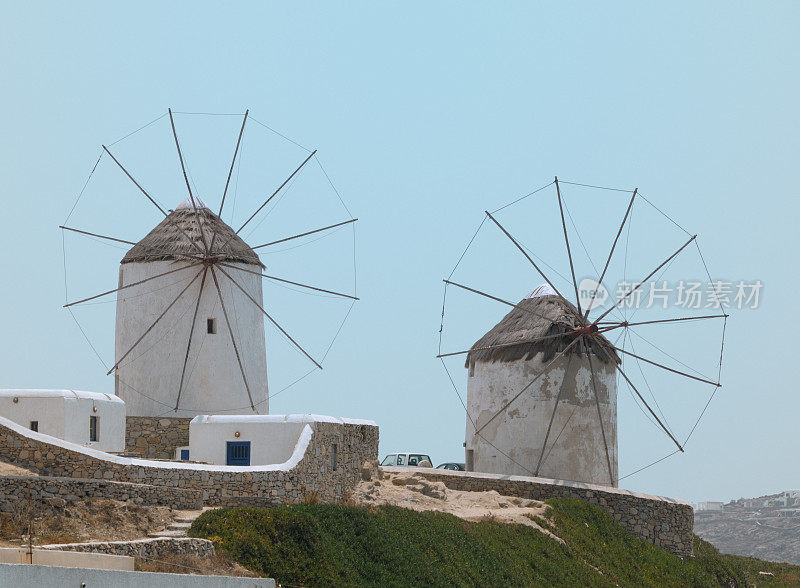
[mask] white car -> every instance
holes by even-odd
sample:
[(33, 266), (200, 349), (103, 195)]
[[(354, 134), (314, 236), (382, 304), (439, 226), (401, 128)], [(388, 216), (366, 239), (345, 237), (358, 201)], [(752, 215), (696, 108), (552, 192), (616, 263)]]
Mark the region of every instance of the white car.
[(382, 466), (410, 466), (414, 467), (418, 466), (421, 462), (426, 461), (432, 465), (432, 461), (429, 455), (418, 453), (394, 453), (392, 454), (388, 454), (380, 464)]

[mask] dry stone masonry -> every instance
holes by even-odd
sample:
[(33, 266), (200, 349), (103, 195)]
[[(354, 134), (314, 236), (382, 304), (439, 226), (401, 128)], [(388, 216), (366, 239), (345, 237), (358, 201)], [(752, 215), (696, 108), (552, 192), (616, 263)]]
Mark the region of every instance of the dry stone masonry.
[(412, 473), (432, 481), (439, 481), (452, 490), (469, 491), (485, 491), (494, 490), (503, 495), (512, 496), (542, 501), (552, 498), (576, 498), (598, 505), (609, 513), (624, 527), (638, 537), (681, 557), (690, 557), (693, 553), (693, 526), (694, 516), (692, 507), (689, 503), (678, 500), (641, 494), (615, 488), (530, 477), (450, 471), (423, 468), (385, 467), (386, 471)]
[(37, 546), (37, 549), (45, 549), (61, 551), (70, 551), (100, 553), (135, 557), (147, 560), (157, 560), (166, 555), (188, 555), (203, 558), (212, 557), (216, 554), (213, 544), (210, 540), (195, 538), (153, 538), (148, 539), (125, 541), (91, 542), (63, 544), (56, 544), (44, 546)]
[(189, 445), (189, 418), (143, 417), (127, 416), (126, 421), (126, 434), (125, 438), (126, 448), (126, 453), (150, 459), (174, 459), (176, 448)]

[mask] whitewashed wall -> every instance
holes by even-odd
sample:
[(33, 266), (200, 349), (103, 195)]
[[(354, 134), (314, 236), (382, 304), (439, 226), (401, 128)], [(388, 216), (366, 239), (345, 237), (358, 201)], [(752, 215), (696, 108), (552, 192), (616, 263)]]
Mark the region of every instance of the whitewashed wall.
[[(193, 417), (198, 414), (220, 413), (253, 414), (237, 361), (213, 279), (209, 270), (200, 303), (179, 409), (174, 412), (188, 340), (202, 275), (191, 286), (118, 368), (116, 388), (119, 396), (125, 400), (129, 416)], [(268, 413), (265, 338), (263, 313), (217, 268), (217, 276), (257, 413)], [(168, 275), (122, 291), (118, 294), (116, 326), (116, 361), (127, 351), (202, 268), (198, 266)], [(161, 261), (127, 263), (120, 266), (119, 285), (130, 284), (190, 263)], [(261, 277), (236, 269), (224, 268), (262, 307)], [(217, 334), (207, 334), (207, 318), (216, 318)], [(250, 270), (258, 270), (258, 266), (235, 264)]]
[[(0, 415), (28, 428), (32, 421), (38, 421), (38, 431), (67, 441), (108, 452), (123, 452), (125, 448), (125, 405), (120, 398), (113, 395), (81, 391), (61, 390), (8, 389), (0, 391)], [(98, 416), (98, 442), (90, 442), (90, 416)]]
[[(616, 377), (614, 368), (593, 357), (592, 362), (597, 378), (597, 388), (611, 463), (612, 481), (609, 472), (591, 380), (590, 367), (585, 357), (573, 356), (565, 387), (555, 415), (544, 458), (538, 472), (539, 477), (616, 486), (618, 478)], [(466, 426), (466, 451), (473, 450), (473, 470), (479, 472), (530, 476), (535, 472), (548, 426), (567, 365), (567, 357), (562, 357), (536, 382), (477, 435), (469, 417)], [(479, 428), (540, 373), (547, 362), (542, 362), (539, 354), (530, 361), (476, 363), (473, 374), (468, 379), (468, 412)]]

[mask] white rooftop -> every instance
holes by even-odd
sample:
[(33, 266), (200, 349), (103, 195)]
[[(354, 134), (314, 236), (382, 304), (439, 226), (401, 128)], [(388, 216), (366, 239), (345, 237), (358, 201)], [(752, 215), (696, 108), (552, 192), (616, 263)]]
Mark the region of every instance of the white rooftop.
[(204, 208), (208, 209), (208, 207), (198, 196), (194, 196), (194, 206), (191, 199), (188, 197), (181, 202), (177, 207), (177, 209), (186, 209), (184, 208), (193, 209), (195, 206), (199, 209)]
[(556, 291), (548, 284), (542, 284), (536, 288), (526, 297), (527, 299), (551, 295), (558, 295)]
[(343, 418), (311, 414), (293, 414), (289, 415), (199, 415), (193, 418), (191, 423), (235, 423), (239, 424), (254, 423), (306, 423), (323, 422), (345, 424), (366, 425), (377, 426), (374, 421), (357, 419)]

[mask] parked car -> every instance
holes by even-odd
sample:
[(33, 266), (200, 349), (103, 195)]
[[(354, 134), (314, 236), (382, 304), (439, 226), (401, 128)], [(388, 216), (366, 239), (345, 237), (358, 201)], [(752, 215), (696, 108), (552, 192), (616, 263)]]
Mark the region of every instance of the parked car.
[(466, 471), (465, 465), (464, 463), (446, 462), (437, 466), (436, 469), (442, 469), (456, 471)]
[(386, 456), (380, 465), (385, 466), (409, 466), (416, 467), (422, 462), (427, 460), (432, 465), (432, 461), (429, 455), (418, 453), (393, 453)]

